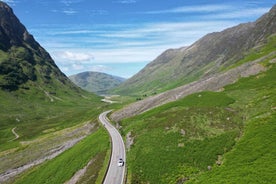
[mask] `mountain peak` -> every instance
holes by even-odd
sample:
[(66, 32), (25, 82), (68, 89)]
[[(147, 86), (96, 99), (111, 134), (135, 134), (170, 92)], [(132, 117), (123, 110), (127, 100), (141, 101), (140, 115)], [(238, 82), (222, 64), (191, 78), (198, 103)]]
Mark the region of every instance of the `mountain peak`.
[(2, 13), (3, 10), (1, 9), (6, 9), (7, 12), (12, 12), (12, 9), (5, 3), (1, 1), (0, 2), (0, 8)]
[[(65, 85), (73, 89), (77, 89), (70, 81), (59, 69), (51, 57), (46, 51), (45, 49), (41, 47), (39, 43), (35, 41), (34, 37), (29, 33), (25, 27), (19, 20), (13, 12), (12, 8), (9, 7), (6, 3), (0, 2), (0, 55), (1, 53), (0, 62), (0, 88), (10, 91), (12, 90), (16, 90), (30, 81), (35, 82), (35, 85), (30, 85), (39, 88), (38, 86), (45, 86), (51, 87), (61, 85)], [(24, 86), (25, 89), (29, 87)]]
[[(26, 42), (29, 44), (33, 44), (35, 41), (32, 35), (29, 34), (26, 29), (20, 22), (16, 16), (14, 15), (13, 11), (6, 3), (0, 2), (0, 43), (1, 41), (0, 49), (4, 50), (8, 50), (11, 46), (22, 46), (22, 42)], [(38, 46), (39, 45), (35, 44), (37, 48)]]

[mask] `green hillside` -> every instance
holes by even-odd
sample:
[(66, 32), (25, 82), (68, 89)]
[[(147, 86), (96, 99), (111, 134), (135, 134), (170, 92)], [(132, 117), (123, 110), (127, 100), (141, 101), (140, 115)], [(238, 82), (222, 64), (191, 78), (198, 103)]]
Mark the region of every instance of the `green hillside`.
[(164, 52), (135, 75), (119, 86), (111, 91), (115, 94), (128, 95), (150, 95), (163, 92), (189, 83), (195, 81), (208, 77), (231, 68), (234, 68), (244, 63), (263, 57), (270, 57), (275, 54), (276, 13), (276, 6), (275, 6), (266, 14), (265, 14), (254, 22), (242, 24), (236, 26), (222, 31), (208, 34), (189, 46), (176, 49), (170, 49)]
[[(50, 183), (57, 183), (70, 179), (73, 173), (74, 173), (84, 166), (92, 159), (100, 166), (90, 169), (90, 173), (96, 177), (85, 180), (92, 181), (101, 180), (103, 176), (101, 169), (107, 166), (106, 158), (108, 158), (109, 141), (107, 133), (101, 129), (97, 120), (98, 116), (106, 107), (101, 101), (100, 97), (81, 89), (75, 85), (62, 73), (46, 50), (42, 47), (39, 44), (20, 22), (14, 14), (12, 9), (6, 4), (1, 1), (0, 4), (0, 164), (0, 183), (14, 183), (18, 178), (20, 182), (25, 182), (30, 183), (27, 178), (37, 178), (31, 182), (45, 182), (47, 179), (39, 177), (42, 172), (44, 167), (55, 172), (50, 173), (53, 177)], [(57, 174), (56, 170), (64, 166), (65, 163), (70, 163), (69, 170), (61, 170)], [(33, 168), (25, 173), (18, 172), (23, 168)], [(63, 153), (51, 160), (54, 154)], [(72, 157), (76, 158), (75, 162), (71, 162)], [(69, 150), (75, 143), (76, 147)], [(83, 156), (78, 158), (80, 151)], [(17, 173), (14, 175), (9, 175), (12, 173)], [(44, 163), (38, 166), (38, 163)], [(31, 172), (31, 176), (27, 175)]]
[(42, 47), (39, 44), (20, 22), (14, 14), (12, 9), (4, 3), (0, 1), (0, 40), (1, 42), (0, 49), (0, 119), (1, 123), (0, 128), (0, 142), (1, 146), (0, 151), (4, 150), (8, 147), (13, 147), (12, 143), (17, 141), (10, 141), (14, 136), (11, 129), (15, 127), (20, 136), (20, 140), (32, 139), (42, 134), (45, 130), (54, 128), (56, 130), (71, 126), (83, 121), (77, 117), (81, 114), (84, 119), (91, 119), (92, 114), (98, 113), (98, 110), (90, 110), (92, 106), (98, 106), (100, 103), (100, 97), (82, 90), (75, 85), (62, 73), (46, 50)]
[(121, 130), (122, 134), (126, 136), (127, 143), (133, 138), (134, 143), (128, 152), (128, 179), (130, 183), (215, 183), (272, 183), (275, 181), (276, 159), (275, 115), (275, 103), (276, 99), (275, 88), (276, 69), (275, 62), (272, 60), (263, 64), (268, 66), (269, 70), (256, 76), (242, 79), (232, 85), (227, 86), (223, 92), (203, 92), (191, 95), (181, 100), (164, 105), (132, 118), (126, 119), (120, 122), (123, 128)]

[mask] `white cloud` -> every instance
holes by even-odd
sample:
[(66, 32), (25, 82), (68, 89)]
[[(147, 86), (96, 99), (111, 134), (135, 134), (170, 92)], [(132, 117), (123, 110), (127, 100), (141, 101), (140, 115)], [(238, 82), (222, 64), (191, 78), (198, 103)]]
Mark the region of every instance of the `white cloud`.
[(174, 13), (184, 13), (201, 12), (199, 13), (207, 12), (211, 12), (224, 11), (233, 9), (233, 7), (232, 6), (224, 5), (206, 5), (204, 6), (183, 6), (170, 9), (163, 10), (159, 10), (153, 11), (144, 12), (142, 13), (151, 14), (157, 14)]
[(68, 51), (56, 51), (58, 52), (53, 52), (52, 54), (54, 58), (54, 59), (58, 60), (67, 61), (72, 61), (79, 62), (90, 61), (94, 59), (94, 56), (92, 54), (88, 53), (84, 53), (78, 52), (79, 53)]
[(79, 12), (76, 11), (74, 10), (63, 10), (62, 12), (67, 15), (73, 15)]
[(90, 67), (89, 66), (89, 71), (101, 72), (105, 72), (111, 70), (111, 68), (104, 65), (94, 65)]
[(89, 10), (88, 12), (91, 16), (98, 15), (108, 15), (108, 11), (103, 9), (98, 9), (94, 10)]
[[(154, 59), (165, 50), (171, 48), (177, 48), (190, 45), (196, 40), (210, 32), (219, 31), (227, 27), (235, 25), (235, 23), (228, 21), (196, 21), (194, 22), (173, 22), (153, 23), (141, 24), (138, 29), (136, 25), (122, 25), (122, 29), (117, 28), (113, 29), (108, 32), (101, 30), (105, 29), (105, 25), (103, 25), (104, 28), (99, 27), (95, 30), (85, 29), (74, 29), (66, 31), (62, 30), (54, 30), (55, 33), (50, 33), (50, 35), (56, 34), (62, 37), (55, 37), (47, 42), (44, 42), (49, 49), (49, 51), (57, 63), (62, 65), (78, 63), (86, 65), (108, 63), (133, 63), (151, 61)], [(77, 39), (69, 34), (78, 34), (78, 39)]]
[(84, 70), (85, 68), (86, 67), (82, 64), (74, 64), (70, 67), (74, 70), (78, 70), (76, 71)]
[[(149, 61), (153, 59), (156, 55), (160, 53), (156, 48), (151, 48), (139, 47), (141, 48), (135, 47), (137, 48), (120, 48), (101, 50), (96, 50), (94, 51), (95, 57), (95, 61), (93, 62), (100, 63), (127, 63), (140, 62)], [(147, 52), (145, 52), (145, 49), (147, 49)]]
[(64, 4), (66, 6), (71, 6), (73, 4), (79, 3), (83, 1), (84, 0), (61, 0), (60, 3)]
[(19, 2), (15, 0), (1, 0), (4, 2), (12, 6), (13, 6), (17, 5), (15, 4)]
[(135, 0), (117, 0), (119, 1), (114, 1), (115, 3), (128, 4), (132, 4), (138, 2)]
[(261, 7), (256, 5), (256, 3), (249, 3), (249, 5), (245, 5), (240, 7), (234, 7), (236, 6), (218, 4), (218, 5), (193, 6), (185, 6), (173, 8), (171, 9), (142, 12), (140, 13), (147, 14), (159, 14), (178, 13), (199, 13), (191, 16), (194, 16), (201, 17), (204, 19), (234, 19), (239, 18), (239, 19), (251, 17), (258, 17), (267, 12), (268, 12), (271, 7)]
[[(116, 44), (116, 47), (128, 46), (150, 46), (154, 47), (156, 46), (160, 46), (160, 44), (169, 45), (173, 44), (177, 45), (182, 46), (191, 44), (195, 40), (208, 33), (214, 31), (218, 31), (230, 26), (234, 25), (233, 22), (227, 21), (197, 21), (193, 22), (174, 22), (154, 23), (150, 23), (142, 25), (138, 29), (136, 26), (130, 27), (127, 29), (102, 33), (98, 35), (103, 39), (107, 38), (106, 40), (110, 41), (114, 40), (114, 44)], [(116, 40), (120, 40), (119, 42)]]
[[(37, 30), (37, 34), (41, 35), (42, 33), (47, 35), (41, 43), (46, 47), (62, 70), (67, 73), (75, 73), (87, 70), (103, 72), (110, 71), (110, 68), (106, 68), (105, 65), (121, 63), (123, 65), (127, 63), (137, 63), (150, 62), (167, 49), (172, 48), (177, 48), (189, 45), (208, 33), (225, 29), (246, 21), (250, 17), (259, 16), (269, 10), (269, 8), (248, 6), (238, 7), (233, 7), (229, 5), (209, 5), (207, 6), (197, 6), (179, 7), (167, 10), (146, 12), (148, 14), (183, 13), (188, 12), (192, 18), (187, 21), (186, 17), (183, 21), (173, 22), (153, 22), (134, 24), (105, 24), (83, 25), (63, 25), (59, 27), (44, 27), (45, 31)], [(122, 4), (124, 1), (120, 1)]]
[(215, 19), (233, 19), (237, 18), (242, 19), (240, 18), (254, 17), (258, 17), (269, 11), (270, 7), (262, 7), (260, 8), (249, 8), (245, 10), (239, 10), (228, 12), (213, 14), (205, 16), (202, 18)]

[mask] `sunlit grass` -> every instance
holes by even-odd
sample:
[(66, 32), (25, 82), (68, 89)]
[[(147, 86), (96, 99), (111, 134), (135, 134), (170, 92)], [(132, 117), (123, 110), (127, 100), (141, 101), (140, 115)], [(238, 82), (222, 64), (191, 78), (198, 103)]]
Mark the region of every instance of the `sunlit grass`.
[(275, 155), (276, 149), (274, 131), (275, 133), (275, 104), (276, 98), (275, 91), (276, 81), (275, 64), (268, 64), (269, 70), (256, 76), (241, 79), (237, 83), (227, 86), (223, 92), (203, 92), (190, 95), (178, 101), (167, 104), (144, 113), (135, 117), (126, 119), (121, 122), (122, 127), (121, 131), (124, 136), (129, 132), (134, 139), (134, 143), (128, 153), (128, 177), (132, 183), (176, 183), (180, 182), (199, 183), (270, 183), (276, 180), (273, 172), (276, 168), (276, 159)]
[[(101, 127), (98, 131), (92, 134), (73, 147), (56, 158), (40, 166), (33, 169), (22, 176), (16, 183), (32, 183), (35, 181), (36, 184), (43, 183), (63, 183), (71, 178), (74, 174), (76, 172), (86, 166), (89, 161), (94, 158), (99, 158), (92, 163), (98, 167), (98, 173), (101, 167), (103, 167), (104, 158), (109, 148), (109, 137), (107, 132)], [(101, 156), (96, 157), (99, 153)], [(95, 176), (95, 180), (98, 178)]]

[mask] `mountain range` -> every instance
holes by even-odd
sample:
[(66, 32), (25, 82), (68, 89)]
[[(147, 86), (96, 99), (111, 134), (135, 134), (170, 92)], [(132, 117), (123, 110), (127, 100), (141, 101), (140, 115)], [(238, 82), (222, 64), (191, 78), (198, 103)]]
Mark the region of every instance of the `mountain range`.
[(223, 87), (236, 81), (242, 76), (248, 76), (256, 74), (266, 69), (260, 63), (276, 57), (275, 47), (276, 39), (276, 4), (271, 10), (256, 21), (252, 23), (243, 24), (230, 28), (218, 33), (212, 33), (205, 36), (190, 46), (174, 50), (172, 49), (166, 51), (149, 64), (137, 74), (112, 91), (121, 94), (149, 96), (150, 97), (132, 104), (113, 113), (111, 116), (115, 121), (141, 113), (166, 103), (177, 100), (193, 93), (208, 90), (216, 91), (223, 89)]
[(111, 92), (126, 95), (133, 94), (141, 95), (146, 94), (149, 94), (147, 95), (159, 93), (212, 75), (216, 73), (224, 71), (228, 69), (239, 65), (250, 60), (246, 56), (257, 54), (268, 54), (275, 49), (274, 45), (270, 46), (269, 50), (265, 53), (260, 49), (269, 42), (269, 36), (270, 36), (276, 33), (276, 5), (270, 10), (270, 12), (264, 15), (254, 22), (241, 24), (237, 26), (227, 29), (221, 32), (216, 32), (208, 34), (191, 45), (177, 49), (171, 49), (167, 50), (146, 66), (139, 72), (121, 85), (116, 89)]
[(85, 90), (92, 92), (93, 92), (99, 95), (103, 95), (107, 93), (109, 90), (114, 88), (118, 86), (127, 79), (103, 73), (97, 72), (83, 72), (78, 74), (70, 76), (69, 75), (69, 79), (78, 86)]
[[(104, 103), (99, 96), (83, 90), (70, 81), (60, 70), (47, 52), (26, 29), (6, 3), (0, 2), (0, 146), (0, 183), (64, 183), (80, 175), (78, 183), (102, 183), (110, 156), (110, 140), (103, 126), (99, 126), (98, 115), (108, 109), (114, 109), (109, 118), (114, 122), (125, 141), (127, 149), (127, 169), (126, 177), (129, 183), (269, 183), (275, 182), (276, 158), (275, 124), (276, 118), (275, 110), (276, 62), (276, 5), (266, 14), (254, 22), (239, 25), (221, 32), (211, 33), (200, 39), (190, 46), (167, 50), (134, 76), (109, 91), (123, 96), (115, 96), (121, 103)], [(102, 94), (114, 83), (114, 78), (104, 74), (85, 72), (70, 78), (83, 86), (101, 86), (95, 93)], [(119, 83), (124, 79), (115, 77), (115, 81)], [(140, 101), (132, 103), (136, 99)]]

